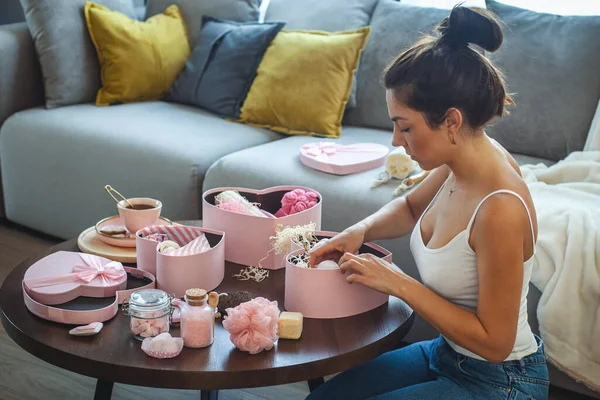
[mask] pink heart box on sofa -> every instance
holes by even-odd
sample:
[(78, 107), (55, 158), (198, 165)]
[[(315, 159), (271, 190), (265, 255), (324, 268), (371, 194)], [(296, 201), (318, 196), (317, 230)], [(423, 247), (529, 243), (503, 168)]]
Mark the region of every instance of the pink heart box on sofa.
[(300, 159), (303, 164), (314, 169), (333, 174), (340, 175), (344, 175), (356, 173), (380, 167), (385, 164), (385, 158), (389, 152), (388, 147), (374, 143), (360, 143), (348, 145), (344, 145), (333, 142), (315, 142), (303, 145), (300, 149)]
[(189, 239), (204, 235), (210, 246), (210, 249), (192, 254), (178, 255), (160, 253), (158, 249), (160, 242), (155, 241), (144, 238), (141, 234), (145, 229), (151, 229), (155, 227), (144, 228), (136, 233), (137, 267), (155, 274), (156, 278), (156, 287), (168, 293), (174, 293), (178, 298), (183, 298), (186, 290), (190, 288), (201, 288), (209, 291), (215, 289), (224, 280), (225, 262), (225, 235), (222, 231), (188, 226), (158, 226), (157, 228), (172, 232), (188, 232), (187, 240), (184, 236), (179, 236), (177, 240), (182, 247), (190, 243)]
[[(305, 250), (292, 242), (291, 252), (286, 259), (285, 291), (284, 306), (286, 311), (302, 313), (304, 317), (320, 319), (339, 318), (355, 315), (372, 310), (388, 302), (389, 296), (359, 284), (349, 284), (346, 280), (347, 273), (343, 275), (339, 269), (322, 269), (299, 267), (289, 261), (290, 256), (302, 254)], [(371, 253), (391, 263), (392, 259), (392, 254), (382, 247), (373, 243), (365, 243), (359, 251), (360, 254)], [(333, 237), (337, 233), (331, 232), (315, 232), (318, 239)]]
[[(275, 235), (275, 227), (281, 223), (282, 227), (304, 225), (311, 223), (316, 223), (316, 229), (320, 230), (323, 197), (316, 191), (309, 188), (297, 186), (278, 186), (263, 190), (229, 187), (216, 188), (206, 191), (203, 195), (202, 207), (203, 223), (204, 227), (225, 232), (227, 239), (225, 245), (225, 260), (248, 266), (261, 266), (267, 269), (279, 269), (285, 267), (285, 255), (276, 255), (272, 248), (272, 242), (271, 237)], [(226, 190), (233, 190), (237, 191), (250, 202), (261, 204), (260, 208), (274, 215), (281, 206), (281, 200), (286, 193), (295, 189), (301, 189), (317, 193), (319, 199), (316, 205), (308, 209), (298, 213), (278, 218), (265, 218), (233, 212), (219, 208), (215, 204), (215, 196)]]
[[(84, 253), (64, 251), (59, 251), (43, 258), (29, 267), (25, 273), (23, 282), (30, 297), (40, 303), (48, 305), (62, 304), (81, 296), (92, 297), (114, 297), (117, 291), (125, 289), (127, 284), (127, 276), (121, 263), (104, 258)], [(86, 280), (94, 277), (90, 282)]]

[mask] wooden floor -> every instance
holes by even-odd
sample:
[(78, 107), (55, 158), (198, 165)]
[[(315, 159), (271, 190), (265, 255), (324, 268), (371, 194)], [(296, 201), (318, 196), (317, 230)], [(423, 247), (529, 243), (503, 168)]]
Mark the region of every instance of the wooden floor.
[[(77, 399), (93, 399), (95, 387), (95, 380), (56, 367), (38, 359), (18, 347), (0, 326), (0, 400)], [(9, 223), (0, 219), (0, 286), (12, 269), (22, 261), (39, 251), (61, 241), (52, 237), (44, 236)], [(306, 383), (295, 384), (255, 389), (220, 391), (219, 400), (258, 400), (262, 399), (275, 400), (303, 400), (309, 392)], [(199, 391), (166, 390), (116, 384), (113, 393), (113, 400), (157, 400), (167, 398), (171, 400), (199, 399)], [(587, 400), (591, 398), (556, 388), (551, 388), (550, 400)]]

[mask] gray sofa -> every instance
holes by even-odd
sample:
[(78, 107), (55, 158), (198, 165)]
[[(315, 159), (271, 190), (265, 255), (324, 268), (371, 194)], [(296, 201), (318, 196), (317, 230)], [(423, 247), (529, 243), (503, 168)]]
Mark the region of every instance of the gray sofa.
[[(62, 238), (72, 238), (102, 218), (116, 213), (114, 202), (102, 189), (108, 183), (127, 196), (150, 196), (163, 201), (163, 215), (175, 220), (201, 219), (201, 195), (206, 190), (221, 186), (238, 186), (259, 189), (284, 184), (308, 186), (319, 191), (324, 197), (322, 229), (339, 231), (372, 213), (391, 200), (398, 181), (373, 189), (369, 186), (382, 169), (342, 177), (326, 174), (303, 166), (297, 157), (300, 145), (319, 139), (305, 136), (290, 137), (271, 131), (227, 121), (200, 109), (162, 101), (103, 107), (87, 104), (51, 109), (45, 109), (42, 78), (31, 36), (25, 23), (0, 26), (0, 159), (6, 218), (21, 225)], [(371, 20), (373, 34), (363, 56), (357, 76), (357, 106), (346, 113), (340, 143), (373, 142), (391, 146), (391, 124), (387, 121), (383, 92), (377, 79), (382, 67), (404, 44), (413, 40), (425, 26), (407, 32), (399, 23), (395, 29), (408, 37), (399, 44), (388, 38), (389, 48), (377, 41), (377, 35), (397, 36), (381, 19), (389, 12), (377, 11), (377, 0), (368, 0), (373, 4)], [(412, 276), (419, 277), (408, 246), (408, 238), (380, 242), (393, 253), (395, 263)], [(570, 151), (583, 149), (567, 146), (572, 140), (565, 136), (563, 153), (555, 152), (552, 157), (541, 158), (537, 152), (520, 153), (517, 149), (510, 149), (519, 163), (554, 163)], [(418, 317), (407, 341), (416, 341), (431, 338), (438, 334), (426, 323)], [(586, 389), (552, 367), (552, 384), (593, 395)], [(536, 307), (540, 294), (532, 285), (529, 297), (529, 314), (532, 327), (537, 330)], [(544, 132), (529, 132), (534, 139), (545, 140)], [(593, 117), (593, 110), (582, 123), (589, 125)], [(535, 104), (523, 104), (522, 108), (532, 108)], [(283, 19), (280, 14), (271, 19)]]

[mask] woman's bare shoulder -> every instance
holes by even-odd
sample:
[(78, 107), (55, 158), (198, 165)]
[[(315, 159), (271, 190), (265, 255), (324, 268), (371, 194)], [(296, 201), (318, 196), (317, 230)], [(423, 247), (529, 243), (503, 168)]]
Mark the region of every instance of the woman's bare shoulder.
[[(534, 203), (527, 185), (522, 176), (519, 164), (509, 152), (495, 140), (491, 139), (502, 153), (508, 165), (500, 169), (500, 173), (498, 176), (498, 180), (494, 185), (494, 190), (507, 189), (519, 195), (526, 204), (528, 213), (531, 217), (534, 227), (534, 231), (537, 231), (537, 221)], [(499, 199), (488, 202), (488, 207), (495, 203), (500, 203), (495, 205), (501, 207), (507, 207), (503, 211), (510, 214), (525, 212), (521, 207), (516, 207), (510, 206), (511, 200), (509, 198), (503, 201)], [(502, 210), (498, 209), (496, 210), (501, 215), (503, 214)], [(529, 227), (529, 219), (528, 217), (526, 227)]]
[(490, 138), (490, 139), (495, 146), (500, 150), (506, 159), (507, 161), (513, 169), (520, 177), (522, 176), (520, 168), (517, 161), (515, 159), (510, 153), (509, 151), (504, 148), (501, 144), (494, 139)]

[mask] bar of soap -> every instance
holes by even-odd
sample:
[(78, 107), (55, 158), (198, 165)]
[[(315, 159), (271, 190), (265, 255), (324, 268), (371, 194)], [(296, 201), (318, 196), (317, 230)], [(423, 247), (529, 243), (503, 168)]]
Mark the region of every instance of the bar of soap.
[(287, 312), (283, 311), (280, 315), (278, 322), (279, 338), (282, 339), (299, 339), (301, 335), (303, 326), (303, 315), (298, 312)]

